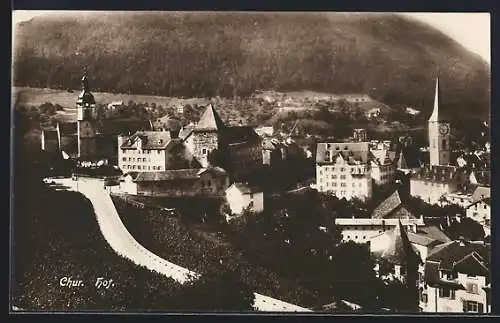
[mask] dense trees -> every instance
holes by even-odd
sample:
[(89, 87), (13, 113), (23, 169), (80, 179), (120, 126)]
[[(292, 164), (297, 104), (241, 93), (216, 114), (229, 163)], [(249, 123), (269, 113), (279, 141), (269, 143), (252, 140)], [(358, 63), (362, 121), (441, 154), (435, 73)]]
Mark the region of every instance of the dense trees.
[[(484, 116), (489, 112), (489, 67), (445, 36), (427, 26), (395, 15), (357, 15), (347, 17), (343, 14), (263, 13), (237, 15), (233, 14), (161, 13), (101, 13), (88, 18), (85, 14), (47, 19), (40, 17), (21, 24), (17, 29), (14, 59), (14, 84), (65, 89), (79, 87), (82, 66), (89, 66), (94, 90), (124, 93), (139, 93), (183, 97), (247, 96), (257, 89), (296, 90), (305, 89), (336, 93), (366, 93), (385, 103), (410, 105), (428, 114), (432, 107), (435, 67), (440, 66), (443, 94), (443, 112), (451, 110)], [(450, 113), (451, 118), (462, 113)]]

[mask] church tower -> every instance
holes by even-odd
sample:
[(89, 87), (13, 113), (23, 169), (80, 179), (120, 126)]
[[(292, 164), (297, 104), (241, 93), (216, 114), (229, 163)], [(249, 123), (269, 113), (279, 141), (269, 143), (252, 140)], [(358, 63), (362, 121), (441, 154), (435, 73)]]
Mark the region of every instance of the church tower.
[(97, 154), (96, 129), (96, 121), (97, 117), (95, 100), (94, 97), (90, 91), (86, 72), (82, 78), (82, 91), (78, 97), (77, 104), (77, 121), (78, 143), (78, 158), (89, 158)]
[(435, 94), (433, 111), (428, 121), (429, 150), (430, 158), (430, 166), (439, 165), (449, 165), (450, 161), (450, 124), (445, 120), (443, 118), (439, 111), (440, 100), (439, 77), (437, 77), (436, 80)]

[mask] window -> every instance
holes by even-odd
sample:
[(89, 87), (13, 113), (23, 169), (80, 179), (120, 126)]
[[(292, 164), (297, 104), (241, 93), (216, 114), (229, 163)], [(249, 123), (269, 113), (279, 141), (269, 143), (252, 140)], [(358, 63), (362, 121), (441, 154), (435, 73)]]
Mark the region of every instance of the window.
[(208, 149), (204, 148), (202, 150), (202, 155), (206, 155), (207, 154), (207, 150)]
[(146, 162), (146, 158), (143, 158), (142, 161), (145, 162)]
[(132, 159), (130, 156), (128, 159), (129, 162), (133, 160)]
[(345, 171), (345, 168), (341, 167), (343, 168), (340, 168), (340, 171), (343, 172)]
[(122, 161), (126, 161), (127, 159), (128, 158), (124, 157), (123, 156)]
[(337, 186), (337, 183), (333, 182), (335, 183), (332, 183), (332, 186), (335, 187)]
[(133, 164), (132, 169), (135, 169), (136, 167), (136, 165), (134, 165)]
[(468, 312), (481, 313), (484, 311), (484, 307), (482, 303), (480, 303), (473, 301), (463, 301), (463, 312)]
[(157, 150), (157, 154), (160, 154), (160, 150)]
[(478, 289), (478, 285), (474, 283), (467, 283), (466, 286), (466, 290), (468, 293), (475, 294), (479, 294)]
[(346, 175), (340, 175), (340, 179), (345, 180), (346, 179)]
[(455, 294), (454, 290), (447, 288), (440, 288), (439, 291), (439, 297), (441, 298), (445, 298), (454, 299)]
[(139, 166), (138, 164), (137, 169), (139, 169), (140, 171), (141, 167), (140, 164)]
[(346, 183), (341, 183), (341, 187), (346, 187)]
[(487, 205), (485, 203), (483, 206), (483, 209), (487, 209)]
[(162, 166), (158, 166), (158, 170), (161, 170), (162, 168)]

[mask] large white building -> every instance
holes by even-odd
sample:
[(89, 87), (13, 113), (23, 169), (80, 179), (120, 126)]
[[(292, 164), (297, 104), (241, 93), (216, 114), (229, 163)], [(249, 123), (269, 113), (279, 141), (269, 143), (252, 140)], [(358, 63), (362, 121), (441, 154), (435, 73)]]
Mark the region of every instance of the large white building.
[(121, 170), (125, 172), (135, 171), (142, 172), (158, 172), (173, 169), (182, 169), (197, 168), (201, 167), (198, 162), (180, 139), (176, 138), (171, 138), (170, 132), (162, 131), (140, 131), (130, 136), (118, 136), (118, 165)]
[(420, 307), (423, 312), (454, 312), (477, 313), (487, 313), (491, 312), (490, 290), (491, 286), (490, 267), (490, 246), (481, 242), (452, 241), (436, 247), (427, 258), (425, 265), (424, 285), (420, 290)]
[(261, 189), (255, 186), (250, 185), (243, 183), (233, 183), (226, 191), (226, 198), (229, 205), (232, 213), (236, 215), (240, 215), (244, 209), (248, 208), (254, 212), (262, 212), (264, 209), (264, 195)]
[(356, 198), (363, 200), (369, 200), (372, 196), (372, 180), (370, 172), (369, 153), (369, 142), (338, 142), (336, 143), (318, 143), (316, 155), (316, 187), (319, 192), (327, 192), (341, 198), (351, 199)]
[(396, 152), (386, 148), (380, 149), (370, 149), (370, 160), (371, 176), (373, 180), (375, 185), (380, 186), (384, 186), (395, 182), (397, 167), (397, 156)]
[(488, 197), (473, 203), (466, 207), (466, 216), (476, 221), (482, 225), (486, 236), (491, 235), (491, 199), (492, 198)]

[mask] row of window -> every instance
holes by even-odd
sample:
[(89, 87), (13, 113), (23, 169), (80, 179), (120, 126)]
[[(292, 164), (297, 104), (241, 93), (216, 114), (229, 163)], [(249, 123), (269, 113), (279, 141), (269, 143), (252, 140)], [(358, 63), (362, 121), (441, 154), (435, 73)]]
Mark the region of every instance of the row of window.
[[(339, 183), (333, 182), (327, 182), (326, 185), (326, 187), (337, 187), (338, 184), (341, 187), (346, 187), (348, 186), (347, 183), (343, 182)], [(354, 188), (356, 187), (356, 183), (352, 183), (351, 187), (352, 186)], [(362, 187), (362, 183), (359, 183), (358, 186), (361, 187)], [(320, 179), (320, 183), (322, 183), (322, 179)]]
[[(148, 161), (146, 162), (151, 162), (151, 160), (149, 157), (148, 159), (144, 158), (139, 158), (138, 156), (137, 160), (135, 157), (128, 157), (128, 161), (131, 162), (144, 162)], [(127, 157), (122, 157), (122, 161), (126, 162), (127, 161)]]
[[(146, 150), (132, 149), (126, 150), (128, 149), (122, 149), (122, 154), (128, 154), (126, 153), (135, 154), (150, 154), (154, 152), (155, 150)], [(156, 149), (157, 154), (160, 154), (161, 152), (161, 150), (157, 150)]]
[(338, 167), (338, 165), (336, 170), (334, 166), (326, 166), (321, 168), (319, 172), (321, 176), (323, 174), (323, 170), (324, 168), (325, 172), (345, 172), (349, 170), (350, 168), (351, 173), (361, 174), (365, 172), (366, 170), (366, 168), (362, 167), (350, 167), (352, 168)]
[[(353, 236), (354, 240), (358, 240), (358, 235), (354, 235), (356, 236)], [(350, 235), (347, 235), (347, 239), (348, 241), (351, 237)], [(362, 240), (366, 240), (366, 236), (362, 236)]]
[(141, 170), (145, 171), (154, 170), (163, 170), (163, 167), (161, 166), (142, 166), (141, 168), (141, 165), (123, 165), (123, 169), (132, 170)]

